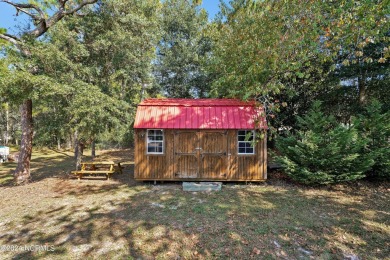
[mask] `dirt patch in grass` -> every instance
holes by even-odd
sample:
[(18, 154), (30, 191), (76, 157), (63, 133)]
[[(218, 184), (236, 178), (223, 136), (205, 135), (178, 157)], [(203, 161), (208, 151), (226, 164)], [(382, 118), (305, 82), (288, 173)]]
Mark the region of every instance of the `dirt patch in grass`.
[[(68, 174), (73, 168), (72, 153), (49, 151), (35, 153), (33, 159), (33, 183), (23, 186), (6, 185), (0, 188), (0, 246), (50, 245), (49, 251), (42, 250), (30, 251), (21, 250), (0, 252), (2, 258), (48, 259), (115, 258), (171, 259), (175, 258), (224, 259), (228, 258), (285, 259), (343, 259), (349, 256), (357, 256), (361, 259), (389, 259), (390, 251), (390, 197), (388, 184), (376, 185), (361, 183), (357, 186), (336, 186), (318, 189), (302, 187), (275, 180), (269, 183), (250, 185), (231, 183), (224, 184), (220, 192), (203, 193), (183, 192), (179, 183), (153, 184), (133, 181), (133, 167), (127, 167), (122, 175), (117, 174), (109, 181), (96, 177), (80, 180), (69, 178)], [(132, 150), (119, 151), (106, 151), (98, 156), (98, 160), (133, 161)], [(1, 165), (0, 180), (4, 179), (12, 167), (10, 163), (5, 170)]]

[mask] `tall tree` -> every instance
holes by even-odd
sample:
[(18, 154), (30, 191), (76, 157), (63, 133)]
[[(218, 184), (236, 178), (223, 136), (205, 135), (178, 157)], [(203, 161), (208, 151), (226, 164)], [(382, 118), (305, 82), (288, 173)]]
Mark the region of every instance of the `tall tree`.
[(350, 1), (344, 0), (336, 3), (327, 1), (318, 6), (322, 8), (323, 16), (327, 20), (323, 25), (325, 33), (323, 38), (325, 47), (336, 63), (340, 78), (344, 81), (354, 81), (353, 85), (357, 86), (357, 100), (360, 106), (366, 105), (370, 93), (368, 86), (374, 81), (382, 80), (384, 75), (389, 73), (388, 71), (390, 52), (389, 48), (390, 38), (390, 28), (389, 17), (390, 5), (389, 1), (362, 0), (356, 1)]
[[(9, 112), (10, 108), (9, 107), (9, 103), (5, 101), (3, 97), (0, 97), (0, 139), (1, 139), (0, 143), (3, 144), (7, 145), (9, 140), (10, 131), (10, 127), (9, 118), (10, 117)], [(8, 70), (4, 61), (4, 59), (0, 59), (0, 79), (6, 77), (8, 72)]]
[[(290, 1), (286, 2), (270, 0), (263, 1), (245, 0), (236, 0), (224, 5), (222, 9), (222, 19), (211, 27), (209, 34), (213, 37), (214, 42), (213, 55), (209, 61), (209, 71), (215, 75), (211, 93), (215, 96), (226, 96), (244, 98), (257, 98), (269, 105), (267, 110), (280, 110), (284, 114), (274, 122), (276, 127), (290, 127), (296, 124), (295, 115), (301, 114), (311, 106), (312, 100), (320, 98), (329, 98), (328, 93), (336, 94), (334, 90), (346, 92), (340, 86), (340, 80), (348, 79), (339, 72), (337, 77), (328, 77), (334, 72), (346, 67), (349, 63), (360, 64), (364, 61), (367, 66), (375, 64), (383, 68), (387, 66), (388, 46), (388, 9), (383, 1), (340, 1), (336, 2), (324, 1)], [(362, 52), (361, 48), (369, 44), (378, 46), (375, 52)], [(363, 75), (366, 86), (372, 74)], [(361, 96), (366, 88), (360, 85), (358, 95)], [(382, 75), (376, 78), (383, 80), (383, 72), (376, 71)], [(364, 65), (358, 68), (363, 72)]]
[(117, 0), (112, 1), (102, 1), (98, 6), (98, 8), (82, 19), (77, 19), (73, 27), (77, 28), (78, 32), (83, 34), (83, 43), (88, 53), (88, 57), (85, 61), (85, 66), (91, 67), (90, 74), (90, 81), (100, 87), (104, 93), (114, 95), (121, 100), (125, 100), (133, 105), (138, 104), (142, 90), (152, 85), (153, 81), (151, 75), (152, 65), (151, 61), (154, 57), (155, 46), (158, 38), (158, 25), (157, 16), (160, 9), (158, 0), (151, 0), (143, 1), (133, 0), (129, 1)]
[(203, 61), (209, 57), (211, 49), (211, 42), (205, 31), (208, 24), (208, 17), (206, 11), (200, 7), (200, 1), (186, 0), (168, 0), (162, 2), (161, 21), (161, 25), (162, 36), (157, 46), (157, 58), (155, 62), (155, 76), (158, 84), (162, 90), (163, 94), (172, 97), (204, 97), (208, 95), (210, 84), (210, 79), (203, 65)]
[[(32, 107), (33, 106), (31, 96), (33, 89), (35, 79), (31, 80), (35, 73), (35, 67), (29, 60), (32, 54), (30, 46), (41, 36), (45, 34), (48, 30), (65, 17), (71, 15), (76, 14), (86, 6), (97, 2), (97, 0), (90, 0), (74, 1), (70, 0), (44, 1), (14, 2), (6, 0), (1, 0), (1, 2), (11, 5), (16, 9), (17, 15), (20, 11), (30, 17), (33, 27), (32, 29), (27, 28), (18, 35), (12, 35), (4, 31), (0, 33), (0, 39), (7, 41), (18, 51), (20, 59), (25, 62), (23, 68), (17, 68), (27, 71), (23, 73), (17, 73), (18, 76), (23, 76), (27, 77), (18, 81), (26, 84), (17, 86), (23, 88), (22, 98), (20, 110), (22, 130), (22, 137), (18, 164), (14, 174), (15, 181), (19, 184), (25, 183), (30, 180), (30, 164), (32, 149), (33, 130)], [(55, 10), (53, 14), (49, 10)]]
[[(57, 81), (56, 90), (42, 92), (44, 96), (37, 100), (39, 112), (36, 108), (37, 123), (41, 123), (36, 135), (42, 141), (54, 141), (54, 136), (64, 137), (64, 132), (71, 132), (78, 133), (74, 148), (81, 147), (86, 143), (92, 143), (99, 138), (103, 141), (113, 141), (121, 143), (130, 130), (128, 126), (133, 119), (135, 105), (139, 102), (142, 89), (145, 84), (149, 84), (151, 77), (151, 61), (156, 41), (158, 1), (154, 0), (148, 1), (130, 1), (116, 0), (116, 1), (100, 1), (95, 8), (84, 13), (83, 17), (78, 18), (73, 17), (61, 22), (47, 34), (41, 46), (36, 46), (35, 57), (41, 73)], [(76, 154), (81, 155), (80, 151), (76, 149)], [(52, 118), (49, 124), (46, 118)], [(48, 102), (54, 104), (49, 107)]]

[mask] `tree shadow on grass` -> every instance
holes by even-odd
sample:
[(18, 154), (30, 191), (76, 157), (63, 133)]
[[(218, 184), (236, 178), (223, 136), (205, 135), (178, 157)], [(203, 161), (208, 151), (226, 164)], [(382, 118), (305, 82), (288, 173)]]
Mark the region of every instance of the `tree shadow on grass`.
[(65, 179), (61, 184), (54, 188), (57, 195), (49, 207), (31, 214), (25, 215), (0, 235), (0, 243), (5, 244), (47, 244), (55, 246), (55, 252), (21, 252), (11, 255), (15, 259), (23, 257), (52, 257), (54, 253), (64, 257), (80, 257), (104, 258), (108, 257), (161, 258), (261, 258), (316, 259), (321, 258), (343, 259), (345, 254), (355, 254), (363, 258), (385, 258), (388, 254), (388, 227), (389, 217), (388, 195), (365, 194), (365, 196), (346, 195), (338, 192), (307, 189), (275, 187), (264, 185), (232, 185), (224, 187), (221, 192), (207, 193), (192, 193), (182, 191), (179, 185), (131, 185), (119, 181), (112, 183), (81, 183)]
[(6, 162), (1, 164), (0, 165), (1, 169), (0, 174), (0, 187), (7, 186), (12, 186), (13, 181), (13, 177), (12, 172), (16, 167), (16, 163), (12, 162)]
[[(123, 174), (115, 174), (110, 181), (93, 179), (77, 181), (63, 177), (71, 168), (73, 160), (70, 156), (52, 155), (52, 163), (44, 156), (34, 159), (35, 166), (33, 176), (38, 181), (48, 178), (56, 180), (47, 188), (54, 194), (43, 202), (37, 201), (29, 211), (18, 215), (9, 223), (0, 227), (0, 244), (27, 245), (39, 245), (46, 244), (55, 246), (55, 251), (19, 252), (7, 252), (6, 257), (35, 259), (48, 257), (77, 258), (89, 257), (94, 258), (126, 257), (143, 258), (242, 258), (335, 259), (343, 259), (345, 254), (355, 254), (362, 258), (384, 258), (389, 255), (390, 211), (388, 203), (390, 199), (388, 192), (373, 190), (314, 189), (291, 185), (242, 185), (232, 184), (224, 185), (222, 191), (211, 193), (191, 193), (182, 191), (180, 185), (175, 183), (154, 186), (134, 181), (133, 166), (126, 167)], [(132, 157), (115, 151), (116, 155), (106, 155), (103, 159)]]
[[(57, 178), (64, 179), (74, 177), (69, 173), (75, 169), (75, 160), (71, 153), (49, 149), (45, 149), (33, 153), (33, 157), (31, 161), (31, 174), (33, 182), (38, 182), (47, 178)], [(107, 151), (100, 156), (95, 158), (95, 160), (113, 160), (116, 162), (128, 162), (133, 160), (133, 154), (132, 150), (128, 149), (122, 151), (118, 150), (112, 151)], [(13, 172), (18, 164), (13, 162), (9, 162), (1, 165), (2, 168), (0, 172), (0, 187), (9, 186), (7, 187), (14, 186), (13, 179)], [(118, 176), (118, 180), (129, 183), (132, 179), (131, 177), (124, 174), (132, 174), (133, 169), (131, 165), (126, 165), (123, 176)], [(89, 156), (83, 156), (83, 161), (91, 161), (93, 157)], [(105, 181), (104, 177), (98, 177), (101, 181)], [(116, 174), (113, 178), (117, 178)], [(93, 176), (92, 179), (96, 179)]]

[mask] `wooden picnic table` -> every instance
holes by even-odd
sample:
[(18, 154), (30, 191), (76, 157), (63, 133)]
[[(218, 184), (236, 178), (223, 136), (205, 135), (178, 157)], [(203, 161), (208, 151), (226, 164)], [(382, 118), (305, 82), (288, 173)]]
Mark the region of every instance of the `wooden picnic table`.
[(122, 174), (122, 169), (125, 167), (121, 166), (121, 163), (116, 163), (112, 161), (92, 161), (88, 162), (82, 162), (81, 165), (81, 170), (76, 171), (72, 171), (72, 174), (77, 175), (79, 180), (82, 178), (83, 174), (105, 174), (107, 177), (107, 179), (110, 179), (111, 175), (115, 172)]

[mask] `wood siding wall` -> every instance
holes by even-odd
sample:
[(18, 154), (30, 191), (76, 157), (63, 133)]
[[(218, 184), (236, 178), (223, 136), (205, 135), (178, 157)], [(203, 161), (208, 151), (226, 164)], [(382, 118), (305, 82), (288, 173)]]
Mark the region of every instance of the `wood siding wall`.
[(267, 179), (267, 157), (266, 138), (256, 144), (254, 155), (239, 155), (237, 151), (237, 130), (228, 130), (224, 131), (214, 130), (164, 130), (164, 154), (159, 155), (146, 153), (146, 130), (140, 129), (135, 129), (135, 179), (140, 180), (208, 180), (235, 181), (261, 181)]

